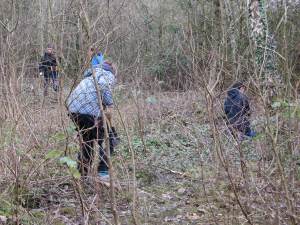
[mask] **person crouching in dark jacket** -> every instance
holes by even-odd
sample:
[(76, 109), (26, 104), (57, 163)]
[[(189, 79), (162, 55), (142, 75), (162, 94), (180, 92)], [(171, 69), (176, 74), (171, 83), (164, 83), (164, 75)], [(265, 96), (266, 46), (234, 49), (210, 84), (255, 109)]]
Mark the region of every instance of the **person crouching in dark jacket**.
[(256, 136), (256, 132), (251, 130), (250, 126), (250, 122), (249, 120), (251, 112), (250, 111), (249, 101), (247, 96), (245, 94), (246, 89), (245, 85), (241, 82), (236, 82), (230, 89), (227, 94), (227, 97), (224, 104), (224, 109), (227, 119), (228, 125), (230, 129), (233, 134), (237, 131), (249, 137), (253, 137)]

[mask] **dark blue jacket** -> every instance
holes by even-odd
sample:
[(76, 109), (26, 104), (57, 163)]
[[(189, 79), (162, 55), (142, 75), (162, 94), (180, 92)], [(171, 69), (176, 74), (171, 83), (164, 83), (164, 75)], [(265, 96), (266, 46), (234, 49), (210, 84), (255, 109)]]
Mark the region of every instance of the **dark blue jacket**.
[(239, 123), (237, 124), (248, 123), (248, 118), (250, 115), (250, 111), (249, 102), (247, 96), (241, 93), (238, 89), (233, 88), (228, 91), (228, 95), (226, 100), (225, 101), (224, 106), (224, 110), (228, 120), (230, 124)]

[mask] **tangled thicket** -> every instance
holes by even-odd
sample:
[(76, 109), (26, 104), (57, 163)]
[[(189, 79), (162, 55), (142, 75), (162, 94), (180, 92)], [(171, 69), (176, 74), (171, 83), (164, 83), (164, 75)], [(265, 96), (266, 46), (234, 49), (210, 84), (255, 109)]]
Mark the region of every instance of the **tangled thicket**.
[[(47, 0), (17, 1), (1, 0), (0, 5), (0, 154), (0, 223), (15, 224), (111, 224), (191, 224), (299, 224), (300, 204), (300, 164), (299, 135), (300, 109), (298, 96), (300, 65), (300, 10), (299, 1), (266, 1), (265, 28), (274, 39), (274, 71), (280, 75), (280, 87), (267, 86), (276, 92), (270, 100), (261, 81), (264, 66), (257, 64), (257, 58), (265, 59), (265, 50), (257, 57), (258, 44), (253, 39), (253, 31), (250, 22), (249, 3), (264, 5), (264, 1), (206, 0), (127, 0)], [(116, 112), (115, 119), (122, 141), (112, 159), (117, 176), (116, 180), (122, 187), (113, 202), (106, 188), (79, 179), (74, 167), (74, 161), (78, 149), (74, 127), (68, 118), (64, 103), (73, 83), (78, 82), (87, 63), (86, 52), (91, 45), (99, 49), (116, 64), (119, 83), (115, 91)], [(228, 134), (223, 117), (222, 106), (226, 88), (236, 79), (245, 80), (249, 83), (253, 123), (259, 134), (254, 140), (240, 143)], [(37, 68), (37, 64), (47, 43), (53, 43), (59, 63), (62, 89), (58, 95), (52, 93), (44, 99)], [(115, 204), (116, 210), (111, 214), (112, 206), (108, 202)]]

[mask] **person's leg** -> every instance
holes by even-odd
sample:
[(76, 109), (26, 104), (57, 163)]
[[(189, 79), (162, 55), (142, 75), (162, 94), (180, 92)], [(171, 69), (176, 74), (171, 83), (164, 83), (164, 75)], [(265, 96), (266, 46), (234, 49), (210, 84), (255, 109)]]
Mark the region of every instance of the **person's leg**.
[(241, 127), (241, 132), (245, 135), (249, 137), (254, 137), (256, 136), (256, 132), (252, 130), (251, 130), (250, 126), (250, 122), (248, 118), (244, 118), (243, 123)]
[(236, 124), (234, 123), (230, 123), (228, 120), (227, 125), (226, 123), (229, 132), (226, 133), (229, 135), (233, 135), (231, 136), (235, 139), (238, 139), (239, 137), (239, 129), (238, 131)]
[(244, 134), (249, 137), (255, 137), (256, 135), (256, 133), (253, 129), (252, 131), (250, 127), (248, 127), (245, 132)]
[[(99, 161), (98, 172), (100, 176), (104, 176), (108, 175), (108, 169), (109, 169), (108, 165), (108, 161), (106, 149), (107, 148), (103, 148), (104, 136), (104, 129), (102, 123), (103, 122), (99, 122), (100, 125), (98, 129), (98, 136), (99, 154)], [(112, 143), (111, 142), (110, 137), (109, 140), (110, 144), (109, 145), (110, 149), (110, 153), (112, 154), (114, 149), (114, 147)]]
[(101, 177), (102, 176), (108, 175), (108, 164), (106, 151), (103, 147), (99, 145), (99, 157), (100, 159), (98, 169), (98, 173)]
[(83, 176), (87, 175), (89, 171), (93, 161), (94, 153), (93, 147), (95, 136), (93, 132), (93, 129), (89, 129), (94, 126), (94, 119), (92, 116), (81, 114), (72, 114), (71, 118), (76, 125), (78, 130), (80, 146), (80, 151), (78, 155), (78, 167), (79, 171)]
[(57, 92), (59, 88), (57, 77), (57, 72), (56, 71), (52, 71), (51, 74), (52, 82), (53, 90)]
[(105, 149), (103, 148), (104, 138), (104, 130), (102, 121), (100, 121), (99, 124), (97, 132), (97, 139), (99, 147), (99, 158), (98, 173), (104, 174), (106, 173), (107, 175), (108, 171), (107, 156)]
[(47, 73), (45, 73), (44, 76), (44, 85), (43, 83), (44, 87), (44, 93), (43, 91), (44, 96), (47, 96), (48, 92), (48, 88), (50, 81), (49, 77)]
[(92, 131), (86, 131), (82, 130), (81, 132), (82, 140), (81, 146), (81, 150), (78, 156), (79, 167), (83, 176), (83, 174), (87, 175), (89, 172), (92, 166), (94, 155), (94, 135), (90, 132)]

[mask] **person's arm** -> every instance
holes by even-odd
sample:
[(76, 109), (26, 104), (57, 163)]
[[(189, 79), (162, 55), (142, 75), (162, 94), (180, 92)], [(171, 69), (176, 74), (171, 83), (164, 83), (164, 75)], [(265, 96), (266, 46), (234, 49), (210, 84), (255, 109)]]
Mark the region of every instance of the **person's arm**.
[(111, 127), (112, 122), (113, 106), (113, 98), (111, 90), (107, 88), (106, 88), (102, 90), (102, 102), (105, 109), (104, 108), (104, 113)]
[(108, 121), (109, 125), (109, 127), (112, 127), (112, 125), (113, 111), (114, 107), (112, 106), (108, 106), (110, 107), (106, 107), (105, 111), (105, 115)]
[(243, 113), (241, 114), (248, 116), (252, 115), (251, 114), (249, 102), (248, 97), (244, 95), (243, 97), (242, 95), (242, 111)]
[(226, 116), (228, 115), (230, 111), (229, 101), (227, 98), (224, 103), (224, 112)]
[(57, 61), (55, 56), (53, 54), (52, 58), (53, 57), (51, 61), (50, 60), (51, 71), (56, 71), (57, 69)]
[(83, 76), (84, 78), (89, 77), (92, 75), (92, 70), (93, 69), (89, 68), (85, 70)]

